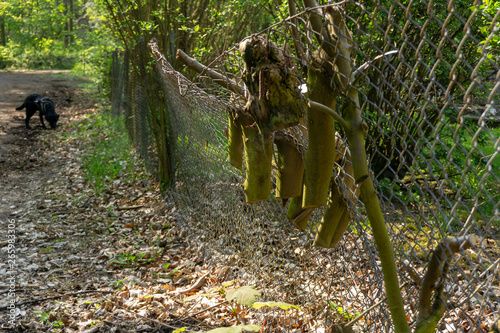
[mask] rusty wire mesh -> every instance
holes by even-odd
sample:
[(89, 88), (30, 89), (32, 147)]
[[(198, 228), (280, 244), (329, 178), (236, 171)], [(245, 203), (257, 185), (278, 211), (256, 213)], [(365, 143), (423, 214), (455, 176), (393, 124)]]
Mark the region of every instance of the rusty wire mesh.
[[(433, 250), (441, 239), (468, 236), (473, 247), (448, 258), (449, 272), (442, 284), (449, 296), (446, 312), (438, 327), (441, 332), (487, 332), (498, 315), (500, 308), (499, 230), (500, 174), (500, 130), (499, 13), (489, 13), (479, 2), (473, 8), (467, 2), (382, 1), (371, 4), (344, 2), (340, 5), (352, 34), (354, 69), (364, 70), (358, 86), (361, 106), (367, 125), (366, 149), (398, 265), (401, 289), (410, 323), (415, 324), (421, 282)], [(193, 82), (174, 69), (152, 44), (151, 48), (156, 64), (152, 70), (161, 84), (162, 94), (147, 92), (151, 78), (132, 70), (125, 82), (125, 113), (129, 130), (136, 146), (156, 172), (162, 158), (156, 148), (159, 139), (168, 141), (168, 160), (176, 175), (168, 197), (175, 202), (179, 219), (191, 236), (206, 245), (211, 260), (232, 266), (234, 275), (261, 290), (265, 299), (283, 301), (299, 305), (302, 309), (286, 312), (276, 310), (266, 314), (274, 331), (327, 331), (335, 324), (349, 322), (359, 316), (352, 325), (355, 330), (366, 332), (392, 331), (379, 258), (361, 200), (349, 203), (354, 218), (338, 246), (333, 249), (311, 247), (323, 211), (318, 208), (304, 233), (293, 227), (286, 218), (286, 204), (272, 195), (268, 201), (246, 205), (242, 188), (245, 175), (227, 162), (227, 112), (232, 108), (242, 108), (239, 98), (206, 75), (190, 72)], [(293, 57), (300, 82), (306, 84), (305, 65), (294, 46), (291, 27), (297, 27), (306, 57), (318, 49), (307, 21), (309, 13), (297, 3), (297, 15), (287, 18), (256, 35), (288, 50)], [(209, 67), (241, 85), (242, 64), (236, 47), (221, 54)], [(157, 113), (151, 114), (152, 96), (163, 99), (154, 103), (166, 116), (160, 119)], [(152, 132), (154, 122), (164, 122), (165, 136)], [(133, 66), (144, 65), (144, 57), (131, 58)], [(342, 172), (338, 164), (333, 173)]]

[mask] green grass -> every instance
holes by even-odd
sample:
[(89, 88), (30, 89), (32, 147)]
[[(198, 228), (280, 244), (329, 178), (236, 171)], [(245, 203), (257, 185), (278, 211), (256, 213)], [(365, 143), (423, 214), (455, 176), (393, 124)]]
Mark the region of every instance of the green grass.
[(80, 156), (82, 161), (81, 166), (86, 181), (90, 183), (96, 195), (99, 196), (109, 187), (112, 182), (118, 179), (124, 182), (134, 182), (140, 177), (145, 179), (149, 176), (144, 172), (137, 172), (137, 169), (142, 169), (143, 162), (138, 158), (134, 152), (125, 129), (125, 123), (123, 117), (114, 117), (105, 112), (93, 115), (88, 115), (82, 120), (69, 125), (74, 129), (60, 134), (62, 139), (76, 141), (80, 146), (85, 147), (85, 152)]

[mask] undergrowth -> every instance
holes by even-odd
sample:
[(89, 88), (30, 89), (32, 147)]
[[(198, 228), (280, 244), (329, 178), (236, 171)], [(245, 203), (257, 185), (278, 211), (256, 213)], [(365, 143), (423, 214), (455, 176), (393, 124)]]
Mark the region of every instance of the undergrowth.
[(80, 156), (82, 162), (81, 167), (86, 181), (91, 184), (96, 196), (100, 196), (111, 184), (117, 180), (128, 183), (140, 180), (146, 180), (148, 176), (145, 171), (143, 161), (137, 157), (131, 145), (125, 129), (124, 117), (115, 117), (105, 112), (96, 114), (86, 115), (84, 119), (71, 124), (74, 128), (67, 139), (71, 139), (79, 141), (79, 145), (86, 148)]

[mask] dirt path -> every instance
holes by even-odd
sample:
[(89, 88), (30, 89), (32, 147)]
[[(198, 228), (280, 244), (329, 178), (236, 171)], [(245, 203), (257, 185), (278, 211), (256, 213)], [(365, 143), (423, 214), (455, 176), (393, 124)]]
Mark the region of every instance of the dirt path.
[(29, 131), (24, 128), (25, 115), (23, 111), (16, 111), (15, 107), (21, 105), (25, 97), (32, 93), (37, 93), (48, 96), (55, 101), (57, 111), (61, 116), (60, 124), (64, 125), (71, 114), (67, 114), (71, 109), (78, 83), (68, 79), (68, 71), (36, 71), (34, 72), (0, 72), (0, 199), (0, 220), (4, 220), (10, 216), (14, 216), (22, 207), (23, 202), (28, 196), (26, 190), (51, 177), (50, 169), (40, 157), (39, 151), (33, 147), (37, 135), (40, 131), (40, 125), (37, 114), (32, 119), (34, 130)]
[[(172, 332), (170, 328), (195, 327), (197, 331), (210, 326), (191, 319), (190, 313), (202, 314), (201, 307), (210, 305), (202, 302), (195, 306), (182, 302), (183, 294), (175, 291), (188, 287), (202, 276), (212, 273), (217, 276), (210, 281), (220, 283), (224, 276), (213, 265), (209, 272), (204, 262), (200, 244), (183, 238), (175, 223), (176, 215), (172, 204), (167, 204), (160, 196), (154, 180), (115, 180), (107, 185), (106, 192), (98, 197), (83, 174), (81, 155), (90, 153), (89, 140), (104, 141), (106, 135), (92, 128), (74, 134), (84, 122), (83, 115), (95, 112), (94, 101), (90, 94), (79, 91), (78, 83), (65, 72), (52, 72), (41, 71), (28, 73), (12, 72), (0, 72), (0, 332)], [(38, 117), (32, 117), (32, 131), (24, 128), (24, 113), (15, 110), (28, 94), (36, 92), (49, 97), (55, 102), (56, 111), (61, 115), (59, 126), (55, 131), (41, 129)], [(148, 176), (144, 166), (139, 159), (133, 163), (134, 173)], [(93, 139), (78, 137), (90, 133), (97, 136)], [(218, 311), (226, 310), (213, 299)]]
[[(38, 93), (50, 97), (55, 103), (56, 110), (61, 116), (59, 123), (63, 129), (71, 117), (83, 111), (79, 106), (81, 102), (77, 81), (70, 79), (67, 71), (38, 71), (34, 72), (0, 72), (0, 243), (0, 299), (18, 302), (31, 298), (38, 294), (38, 289), (48, 289), (41, 285), (36, 285), (34, 277), (46, 258), (33, 259), (33, 254), (39, 251), (39, 245), (49, 239), (38, 229), (40, 221), (33, 213), (49, 199), (43, 193), (46, 187), (60, 177), (64, 160), (49, 158), (47, 154), (47, 144), (39, 137), (43, 134), (56, 132), (42, 130), (38, 115), (32, 118), (32, 131), (24, 128), (25, 112), (15, 110), (30, 93)], [(17, 307), (9, 311), (3, 310), (0, 314), (0, 330), (17, 326), (27, 314), (25, 309)], [(52, 213), (45, 214), (50, 221)]]

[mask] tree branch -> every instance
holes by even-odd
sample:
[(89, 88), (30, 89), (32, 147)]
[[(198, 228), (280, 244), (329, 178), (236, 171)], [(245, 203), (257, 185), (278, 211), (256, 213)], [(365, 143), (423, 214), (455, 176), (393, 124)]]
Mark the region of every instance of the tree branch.
[[(428, 266), (427, 271), (423, 279), (419, 297), (419, 313), (415, 333), (434, 332), (437, 324), (443, 315), (446, 308), (447, 295), (444, 289), (444, 283), (449, 267), (449, 259), (460, 250), (472, 247), (471, 243), (468, 236), (454, 238), (445, 238), (440, 242), (434, 251)], [(435, 302), (431, 305), (432, 298)]]
[(331, 37), (328, 33), (328, 29), (326, 29), (322, 20), (322, 15), (318, 11), (317, 7), (319, 7), (317, 2), (314, 0), (305, 0), (304, 2), (306, 9), (310, 12), (309, 17), (309, 21), (311, 24), (312, 29), (317, 40), (320, 44), (322, 49), (327, 53), (330, 58), (334, 59), (337, 52), (334, 44)]
[(326, 106), (320, 103), (312, 101), (313, 100), (308, 100), (308, 106), (313, 109), (323, 112), (327, 113), (333, 117), (347, 132), (351, 129), (351, 125), (342, 118), (337, 112)]
[[(307, 66), (307, 58), (306, 54), (304, 50), (304, 46), (300, 39), (300, 34), (298, 30), (298, 19), (295, 17), (291, 19), (291, 23), (287, 23), (287, 27), (289, 27), (292, 36), (292, 40), (298, 57), (302, 66), (305, 67)], [(297, 14), (295, 3), (293, 0), (289, 2), (289, 15), (293, 17)]]
[(179, 49), (177, 52), (176, 58), (184, 63), (188, 67), (196, 72), (200, 74), (205, 74), (211, 78), (218, 84), (224, 87), (241, 96), (246, 98), (245, 88), (239, 85), (233, 81), (226, 77), (210, 69), (193, 58), (189, 57), (186, 53)]

